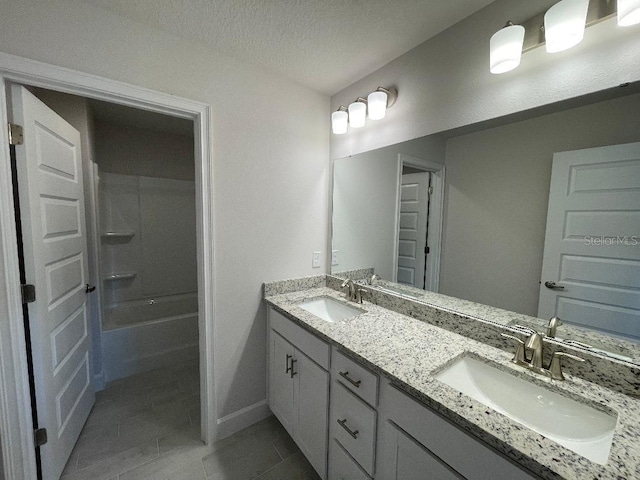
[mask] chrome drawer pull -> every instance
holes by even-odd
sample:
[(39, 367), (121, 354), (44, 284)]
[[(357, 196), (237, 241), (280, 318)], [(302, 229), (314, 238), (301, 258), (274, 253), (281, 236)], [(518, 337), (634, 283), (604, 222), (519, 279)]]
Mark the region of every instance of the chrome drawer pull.
[(355, 439), (357, 439), (359, 432), (358, 430), (353, 431), (348, 427), (346, 425), (346, 419), (342, 420), (338, 419), (337, 422), (342, 427), (347, 431), (347, 433)]
[(296, 359), (292, 358), (291, 363), (291, 369), (290, 378), (292, 378), (299, 372), (295, 371), (294, 370), (294, 365), (297, 361)]
[(342, 377), (350, 383), (357, 388), (359, 388), (361, 383), (361, 379), (356, 381), (352, 379), (348, 376), (349, 372), (347, 371), (344, 372), (339, 372), (339, 375)]

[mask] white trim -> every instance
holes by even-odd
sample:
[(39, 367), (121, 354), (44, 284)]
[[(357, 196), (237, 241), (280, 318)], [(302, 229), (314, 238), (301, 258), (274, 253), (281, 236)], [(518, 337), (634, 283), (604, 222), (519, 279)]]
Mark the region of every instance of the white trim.
[(243, 408), (223, 417), (218, 420), (218, 438), (224, 438), (249, 426), (271, 415), (271, 412), (267, 404), (267, 400), (265, 399)]
[(203, 440), (210, 445), (217, 437), (217, 407), (214, 378), (214, 274), (213, 235), (214, 229), (213, 206), (213, 177), (211, 143), (211, 110), (210, 105), (96, 76), (7, 54), (0, 53), (0, 151), (0, 264), (5, 264), (0, 273), (0, 283), (5, 285), (6, 292), (0, 292), (0, 430), (6, 479), (36, 478), (25, 344), (20, 297), (16, 234), (14, 220), (8, 137), (5, 126), (7, 122), (6, 81), (14, 82), (96, 99), (193, 120), (194, 130), (196, 169), (198, 257), (199, 317), (202, 426)]
[(399, 227), (399, 219), (401, 196), (402, 172), (405, 165), (417, 168), (432, 173), (432, 183), (433, 191), (429, 216), (429, 241), (430, 252), (427, 258), (426, 275), (428, 290), (438, 293), (439, 285), (443, 223), (445, 165), (400, 153), (397, 161), (398, 166), (397, 173), (398, 177), (395, 227), (393, 282), (397, 282)]

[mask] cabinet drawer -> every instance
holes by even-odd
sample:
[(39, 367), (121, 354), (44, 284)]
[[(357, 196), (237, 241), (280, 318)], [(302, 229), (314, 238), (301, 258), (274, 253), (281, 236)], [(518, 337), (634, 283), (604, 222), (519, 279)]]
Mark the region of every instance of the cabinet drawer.
[(377, 406), (379, 376), (366, 369), (353, 360), (334, 349), (332, 354), (331, 371), (332, 377), (372, 406)]
[(329, 371), (330, 355), (330, 346), (315, 336), (273, 309), (269, 307), (269, 317), (270, 327), (277, 332), (324, 369)]
[(348, 454), (340, 444), (334, 439), (333, 439), (330, 446), (329, 467), (329, 480), (371, 480), (370, 478), (352, 458)]
[(332, 387), (330, 414), (330, 426), (331, 438), (336, 439), (369, 475), (373, 476), (376, 432), (376, 411), (369, 406), (348, 390), (340, 382), (333, 382)]

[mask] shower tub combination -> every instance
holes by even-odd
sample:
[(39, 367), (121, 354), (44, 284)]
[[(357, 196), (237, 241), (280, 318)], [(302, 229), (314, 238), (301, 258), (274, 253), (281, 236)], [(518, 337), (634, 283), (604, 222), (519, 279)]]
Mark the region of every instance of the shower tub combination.
[(150, 299), (129, 301), (105, 307), (103, 313), (103, 328), (102, 335), (105, 375), (106, 382), (157, 368), (198, 358), (198, 300), (196, 292), (191, 294), (173, 295)]

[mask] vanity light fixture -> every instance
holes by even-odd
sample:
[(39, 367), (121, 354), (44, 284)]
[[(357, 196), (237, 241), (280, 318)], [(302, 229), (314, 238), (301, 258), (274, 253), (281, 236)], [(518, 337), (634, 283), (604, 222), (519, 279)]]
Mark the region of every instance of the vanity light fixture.
[(362, 97), (358, 97), (354, 102), (349, 105), (348, 109), (349, 123), (351, 127), (356, 128), (360, 128), (365, 125), (367, 109), (367, 100)]
[(629, 26), (634, 25), (640, 23), (640, 0), (617, 0), (617, 20), (619, 26)]
[(367, 114), (370, 120), (378, 120), (385, 117), (387, 109), (394, 105), (398, 95), (396, 89), (392, 87), (387, 88), (383, 87), (378, 87), (375, 91), (369, 94), (367, 98), (359, 97), (347, 107), (342, 105), (336, 111), (331, 114), (332, 132), (335, 134), (343, 134), (347, 132), (348, 126), (355, 128), (360, 128), (365, 125)]
[(617, 14), (619, 26), (626, 26), (640, 23), (640, 0), (561, 0), (546, 11), (516, 25), (509, 21), (506, 27), (495, 33), (490, 39), (490, 72), (496, 74), (508, 72), (518, 66), (521, 55), (525, 52), (546, 44), (546, 52), (553, 53), (564, 51), (580, 43), (584, 36), (585, 28), (612, 17)]
[(568, 49), (576, 45), (582, 41), (586, 24), (587, 15), (589, 4), (589, 0), (563, 0), (552, 6), (546, 13), (544, 17), (544, 22), (546, 49), (547, 53), (557, 53)]
[(520, 64), (524, 40), (525, 28), (520, 25), (514, 25), (510, 20), (504, 27), (493, 35), (490, 40), (490, 73), (497, 74), (505, 73), (514, 69)]
[(344, 106), (340, 106), (337, 111), (333, 112), (331, 116), (332, 126), (332, 130), (334, 134), (343, 134), (347, 132), (348, 124), (348, 118), (347, 107)]

